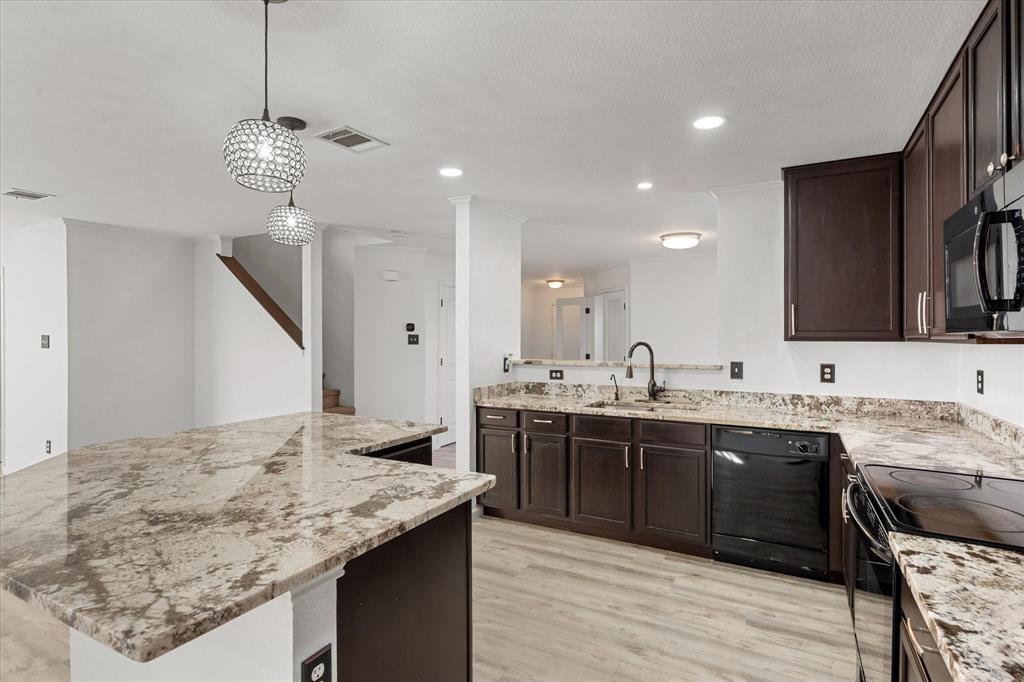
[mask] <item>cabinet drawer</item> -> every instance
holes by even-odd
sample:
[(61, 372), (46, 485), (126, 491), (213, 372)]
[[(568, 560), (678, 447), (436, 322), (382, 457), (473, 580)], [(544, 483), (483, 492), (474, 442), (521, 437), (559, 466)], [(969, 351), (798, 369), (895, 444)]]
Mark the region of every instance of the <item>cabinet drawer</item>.
[(687, 445), (703, 447), (705, 443), (705, 426), (701, 424), (695, 424), (664, 421), (640, 421), (639, 426), (639, 439), (641, 443), (673, 445)]
[(480, 408), (478, 414), (479, 415), (478, 422), (481, 427), (516, 428), (518, 424), (518, 411), (510, 409), (486, 408)]
[(574, 435), (583, 437), (614, 441), (626, 442), (632, 440), (632, 420), (624, 418), (591, 416), (587, 415), (574, 415), (572, 419)]
[(539, 412), (523, 412), (523, 428), (528, 431), (534, 432), (555, 433), (567, 433), (567, 417), (563, 414), (559, 414)]

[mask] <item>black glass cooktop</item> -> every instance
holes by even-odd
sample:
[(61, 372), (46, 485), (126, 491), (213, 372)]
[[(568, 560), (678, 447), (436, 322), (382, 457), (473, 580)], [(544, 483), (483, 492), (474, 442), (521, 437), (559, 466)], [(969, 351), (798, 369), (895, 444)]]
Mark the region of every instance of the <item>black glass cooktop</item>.
[(888, 523), (895, 531), (952, 538), (996, 546), (1024, 549), (1024, 480), (1020, 480), (877, 465), (867, 465), (862, 468), (864, 479), (874, 494)]

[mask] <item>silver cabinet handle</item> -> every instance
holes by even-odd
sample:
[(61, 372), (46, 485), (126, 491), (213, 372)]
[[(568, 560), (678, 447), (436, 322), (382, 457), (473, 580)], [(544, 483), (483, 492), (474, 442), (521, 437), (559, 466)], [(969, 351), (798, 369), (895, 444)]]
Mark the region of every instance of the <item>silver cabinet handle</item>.
[(629, 457), (630, 445), (626, 445), (624, 448), (624, 454), (625, 468), (629, 470)]
[(644, 471), (644, 449), (642, 446), (640, 449), (640, 469)]
[(528, 434), (523, 434), (523, 451), (525, 455), (529, 455), (529, 446), (530, 442)]
[(994, 174), (996, 167), (994, 163), (990, 162), (987, 166), (987, 173), (990, 177)]
[(916, 629), (910, 624), (909, 620), (904, 619), (904, 624), (912, 644), (918, 655), (925, 653), (940, 654), (940, 651), (936, 647), (925, 646), (920, 644), (915, 634)]
[(844, 525), (847, 525), (849, 521), (847, 510), (847, 494), (848, 488), (842, 489), (841, 499), (841, 503), (842, 517)]
[(790, 337), (795, 336), (795, 312), (796, 304), (791, 302), (790, 307)]
[(930, 297), (927, 292), (923, 292), (922, 303), (922, 320), (923, 334), (927, 335), (929, 334), (930, 326), (928, 321), (929, 317), (928, 313), (929, 309), (928, 304)]
[(535, 423), (550, 424), (554, 423), (551, 420), (535, 419), (531, 420)]
[(920, 334), (922, 333), (921, 324), (921, 303), (922, 293), (918, 292), (916, 308), (917, 333)]
[(517, 455), (517, 442), (516, 435), (514, 432), (511, 436), (511, 447), (513, 455)]
[(842, 452), (839, 455), (839, 456), (841, 460), (849, 461), (850, 457), (848, 453)]
[(491, 419), (504, 420), (506, 416), (496, 415), (485, 415), (486, 419)]

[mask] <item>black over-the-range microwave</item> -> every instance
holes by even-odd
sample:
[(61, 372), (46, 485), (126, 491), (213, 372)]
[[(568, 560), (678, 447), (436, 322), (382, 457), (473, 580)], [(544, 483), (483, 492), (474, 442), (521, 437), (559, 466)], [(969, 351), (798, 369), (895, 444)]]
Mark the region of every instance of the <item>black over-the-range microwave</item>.
[(947, 219), (944, 223), (946, 333), (984, 336), (1024, 336), (1024, 218), (1021, 213), (1024, 206), (1024, 163), (1007, 173)]

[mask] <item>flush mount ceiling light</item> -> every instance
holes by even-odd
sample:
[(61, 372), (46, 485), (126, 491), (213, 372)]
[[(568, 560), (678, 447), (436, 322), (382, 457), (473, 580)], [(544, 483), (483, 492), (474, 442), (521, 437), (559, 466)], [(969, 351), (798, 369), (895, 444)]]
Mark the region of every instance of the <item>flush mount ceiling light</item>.
[(315, 235), (316, 224), (314, 218), (307, 210), (295, 206), (291, 193), (287, 206), (279, 206), (272, 209), (267, 218), (267, 232), (272, 240), (280, 244), (291, 246), (301, 246), (309, 244)]
[(302, 144), (293, 131), (286, 126), (271, 120), (268, 107), (268, 9), (270, 0), (264, 0), (265, 29), (264, 34), (264, 107), (261, 119), (245, 119), (238, 122), (227, 135), (223, 147), (224, 160), (230, 175), (241, 185), (250, 189), (266, 192), (284, 192), (293, 190), (300, 182), (305, 172), (306, 158)]
[(719, 127), (727, 121), (726, 117), (718, 115), (713, 115), (696, 119), (693, 123), (693, 127), (702, 130), (707, 130)]
[(463, 171), (458, 168), (449, 167), (447, 168), (443, 168), (439, 170), (440, 175), (451, 178), (463, 176)]
[(702, 235), (696, 232), (679, 232), (661, 235), (660, 238), (664, 247), (675, 250), (692, 248), (698, 245)]
[(649, 181), (642, 181), (637, 184), (637, 189), (642, 190), (648, 190), (653, 187), (653, 183)]
[(552, 289), (558, 289), (562, 287), (566, 280), (556, 279), (549, 279), (551, 280), (546, 280), (546, 284)]

